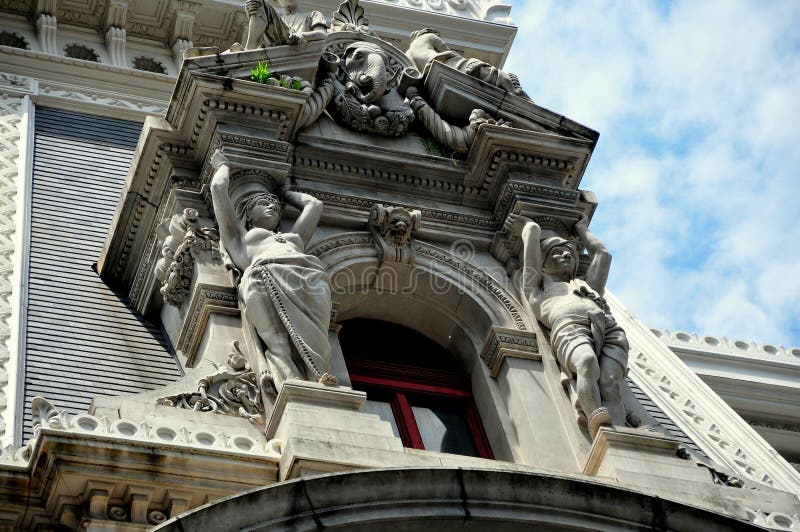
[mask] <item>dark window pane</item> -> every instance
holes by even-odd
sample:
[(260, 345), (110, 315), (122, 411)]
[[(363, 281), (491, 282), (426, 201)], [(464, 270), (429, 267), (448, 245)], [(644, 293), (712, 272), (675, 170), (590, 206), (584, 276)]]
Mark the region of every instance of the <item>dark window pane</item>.
[(364, 406), (364, 410), (365, 412), (378, 415), (381, 419), (390, 423), (395, 437), (400, 437), (397, 425), (392, 410), (390, 403), (387, 402), (371, 400), (367, 399)]
[(426, 450), (465, 455), (470, 456), (479, 456), (467, 421), (463, 414), (436, 408), (413, 406), (412, 409)]

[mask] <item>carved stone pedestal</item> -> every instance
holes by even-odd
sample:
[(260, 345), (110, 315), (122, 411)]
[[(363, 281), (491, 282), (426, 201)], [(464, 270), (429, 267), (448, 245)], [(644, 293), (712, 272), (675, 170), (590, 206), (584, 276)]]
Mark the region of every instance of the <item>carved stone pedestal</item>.
[(695, 462), (678, 457), (679, 441), (669, 436), (635, 429), (601, 427), (594, 441), (583, 472), (588, 475), (611, 478), (620, 482), (657, 488), (665, 483), (684, 481), (706, 483), (710, 481), (708, 470), (697, 466)]
[(377, 416), (362, 411), (367, 394), (344, 387), (328, 386), (307, 381), (291, 380), (284, 384), (280, 391), (266, 429), (267, 438), (280, 440), (282, 445), (281, 458), (279, 468), (280, 480), (359, 468), (385, 466), (397, 460), (397, 455), (403, 453), (402, 441), (393, 434), (390, 424)]

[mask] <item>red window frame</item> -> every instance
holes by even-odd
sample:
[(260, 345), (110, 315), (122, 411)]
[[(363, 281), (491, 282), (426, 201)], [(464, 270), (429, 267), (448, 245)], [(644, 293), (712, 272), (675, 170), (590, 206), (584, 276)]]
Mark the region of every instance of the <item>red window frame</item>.
[(479, 458), (494, 459), (493, 454), (474, 401), (468, 376), (454, 372), (435, 370), (364, 360), (347, 360), (347, 366), (353, 388), (367, 392), (368, 398), (390, 403), (400, 437), (405, 447), (424, 450), (424, 444), (413, 413), (412, 402), (419, 407), (428, 405), (455, 409), (464, 415)]

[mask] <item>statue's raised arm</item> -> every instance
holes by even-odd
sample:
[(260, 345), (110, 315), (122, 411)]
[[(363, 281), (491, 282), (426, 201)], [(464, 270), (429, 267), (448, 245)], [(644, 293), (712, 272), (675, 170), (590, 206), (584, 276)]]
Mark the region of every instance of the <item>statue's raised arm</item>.
[(305, 193), (290, 190), (287, 186), (284, 190), (284, 198), (287, 204), (291, 205), (301, 211), (291, 231), (298, 235), (302, 241), (305, 249), (317, 227), (322, 213), (323, 205), (321, 201)]
[(541, 236), (541, 227), (534, 221), (528, 220), (523, 221), (524, 225), (521, 232), (521, 237), (523, 245), (522, 252), (522, 281), (523, 293), (526, 298), (530, 298), (533, 290), (541, 286), (542, 261), (540, 244)]
[(212, 156), (211, 163), (214, 173), (210, 183), (210, 190), (216, 218), (219, 227), (221, 240), (225, 249), (238, 269), (244, 270), (249, 263), (244, 242), (245, 231), (239, 220), (229, 193), (230, 179), (230, 163), (221, 151), (217, 150)]
[(611, 255), (601, 241), (592, 233), (588, 229), (588, 219), (584, 214), (583, 214), (574, 227), (577, 234), (581, 239), (587, 250), (591, 259), (590, 265), (586, 275), (586, 281), (589, 286), (597, 292), (600, 296), (604, 295), (605, 286), (610, 272)]

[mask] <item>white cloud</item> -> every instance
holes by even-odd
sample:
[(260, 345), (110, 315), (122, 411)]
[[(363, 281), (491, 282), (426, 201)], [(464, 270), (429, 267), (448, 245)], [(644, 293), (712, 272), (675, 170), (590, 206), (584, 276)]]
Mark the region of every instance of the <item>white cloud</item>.
[(601, 203), (593, 226), (615, 255), (610, 287), (649, 325), (790, 346), (800, 345), (800, 229), (795, 202), (800, 195), (800, 49), (800, 2), (708, 1), (679, 0), (669, 3), (584, 1), (574, 2), (532, 0), (515, 4), (513, 12), (520, 29), (506, 68), (520, 75), (524, 87), (537, 103), (601, 131), (601, 138), (582, 185), (598, 194)]

